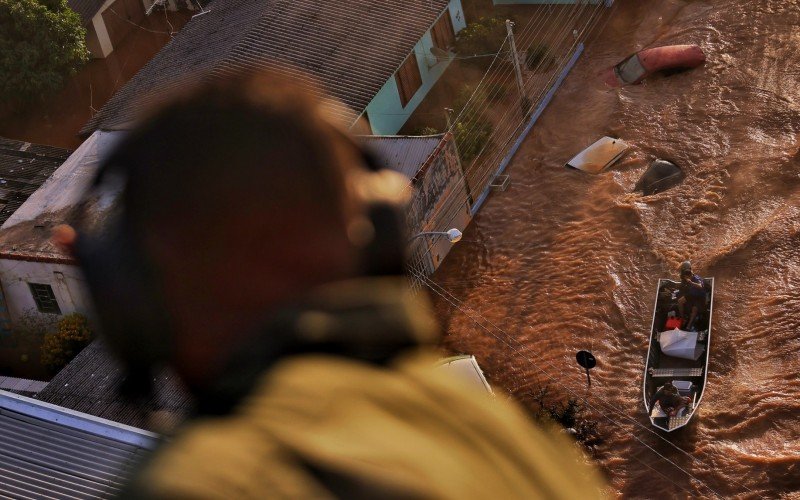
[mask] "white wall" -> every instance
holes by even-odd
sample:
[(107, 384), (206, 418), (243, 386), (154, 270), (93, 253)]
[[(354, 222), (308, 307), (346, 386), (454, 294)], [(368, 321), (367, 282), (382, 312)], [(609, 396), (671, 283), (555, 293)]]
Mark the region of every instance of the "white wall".
[(0, 259), (0, 277), (12, 325), (23, 317), (26, 312), (52, 317), (56, 315), (39, 312), (30, 290), (28, 283), (46, 284), (51, 286), (59, 306), (63, 315), (75, 312), (90, 314), (90, 304), (85, 286), (85, 280), (77, 266), (61, 264)]

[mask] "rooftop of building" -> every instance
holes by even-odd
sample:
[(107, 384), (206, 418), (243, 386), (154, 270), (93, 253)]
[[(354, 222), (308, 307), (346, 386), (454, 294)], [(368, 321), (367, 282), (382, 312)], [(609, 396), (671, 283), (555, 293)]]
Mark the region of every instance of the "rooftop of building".
[(275, 69), (291, 75), (296, 69), (309, 74), (322, 85), (323, 90), (345, 105), (340, 110), (341, 117), (352, 121), (367, 105), (400, 66), (422, 36), (434, 23), (448, 5), (448, 0), (357, 0), (345, 2), (320, 2), (313, 0), (282, 1), (278, 0), (215, 0), (203, 13), (196, 15), (168, 45), (163, 49), (90, 120), (81, 132), (86, 136), (97, 130), (117, 130), (129, 128), (141, 110), (150, 107), (192, 82), (260, 69)]
[(0, 227), (4, 224), (36, 190), (43, 184), (70, 155), (71, 151), (65, 149), (9, 139), (0, 137)]
[(131, 401), (122, 398), (119, 391), (124, 375), (122, 367), (107, 350), (101, 340), (96, 340), (85, 348), (34, 397), (38, 400), (130, 426), (157, 431), (163, 431), (170, 428), (184, 418), (192, 408), (191, 396), (179, 381), (176, 375), (166, 370), (153, 376), (153, 394), (145, 400)]
[(14, 498), (109, 498), (119, 493), (139, 461), (156, 447), (160, 437), (152, 433), (0, 390), (0, 496)]

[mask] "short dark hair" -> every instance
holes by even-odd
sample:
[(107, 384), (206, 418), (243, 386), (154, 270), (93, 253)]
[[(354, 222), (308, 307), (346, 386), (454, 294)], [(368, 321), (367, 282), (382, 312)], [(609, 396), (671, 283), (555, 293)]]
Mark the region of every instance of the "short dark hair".
[(223, 224), (230, 204), (252, 202), (260, 209), (268, 212), (290, 210), (299, 204), (309, 208), (318, 207), (323, 217), (335, 215), (336, 208), (342, 205), (346, 187), (343, 165), (336, 165), (334, 143), (343, 136), (321, 112), (323, 102), (310, 80), (292, 80), (275, 73), (240, 74), (232, 78), (205, 81), (171, 98), (137, 126), (117, 149), (114, 161), (124, 163), (130, 174), (124, 204), (134, 226), (149, 229), (152, 219), (169, 217), (176, 221), (218, 220)]

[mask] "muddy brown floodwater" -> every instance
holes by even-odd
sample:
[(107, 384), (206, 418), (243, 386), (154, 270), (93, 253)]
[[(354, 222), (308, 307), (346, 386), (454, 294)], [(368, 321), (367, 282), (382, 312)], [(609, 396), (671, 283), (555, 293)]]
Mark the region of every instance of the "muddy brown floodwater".
[[(525, 400), (530, 389), (547, 382), (560, 394), (585, 396), (585, 377), (573, 360), (577, 349), (591, 349), (599, 360), (588, 399), (606, 441), (597, 452), (598, 463), (606, 472), (614, 494), (628, 498), (736, 497), (800, 498), (800, 47), (800, 2), (795, 0), (660, 1), (616, 0), (611, 20), (593, 41), (511, 164), (511, 189), (493, 195), (433, 278), (463, 303), (459, 309), (439, 298), (436, 303), (447, 329), (446, 348), (475, 354), (493, 381)], [(674, 275), (681, 260), (690, 258), (699, 274), (717, 278), (708, 384), (699, 412), (687, 428), (672, 434), (653, 434), (642, 403), (642, 374), (657, 278)], [(708, 59), (704, 67), (677, 75), (650, 78), (642, 85), (609, 90), (594, 75), (635, 51), (652, 46), (690, 43), (702, 45)], [(619, 136), (633, 145), (632, 155), (596, 177), (563, 168), (567, 159), (603, 135)], [(654, 158), (670, 159), (686, 170), (684, 184), (654, 196), (630, 194), (637, 179)], [(524, 347), (517, 353), (469, 319), (474, 310)], [(610, 405), (607, 411), (596, 411), (600, 404)]]

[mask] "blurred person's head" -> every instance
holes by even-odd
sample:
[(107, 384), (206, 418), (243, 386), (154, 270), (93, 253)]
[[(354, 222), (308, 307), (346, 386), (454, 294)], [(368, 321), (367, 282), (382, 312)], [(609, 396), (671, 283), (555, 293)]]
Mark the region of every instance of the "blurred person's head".
[[(128, 134), (106, 161), (112, 170), (123, 171), (126, 178), (121, 198), (123, 235), (108, 251), (133, 254), (147, 278), (146, 293), (156, 295), (170, 334), (158, 332), (169, 345), (169, 360), (190, 385), (201, 385), (223, 367), (231, 353), (245, 345), (270, 311), (299, 298), (318, 285), (359, 276), (364, 273), (364, 248), (374, 231), (367, 220), (363, 178), (378, 175), (366, 169), (364, 154), (333, 120), (328, 103), (296, 83), (274, 75), (263, 75), (201, 85), (169, 101)], [(96, 252), (81, 262), (86, 268), (102, 257)], [(122, 281), (115, 288), (128, 286)]]

